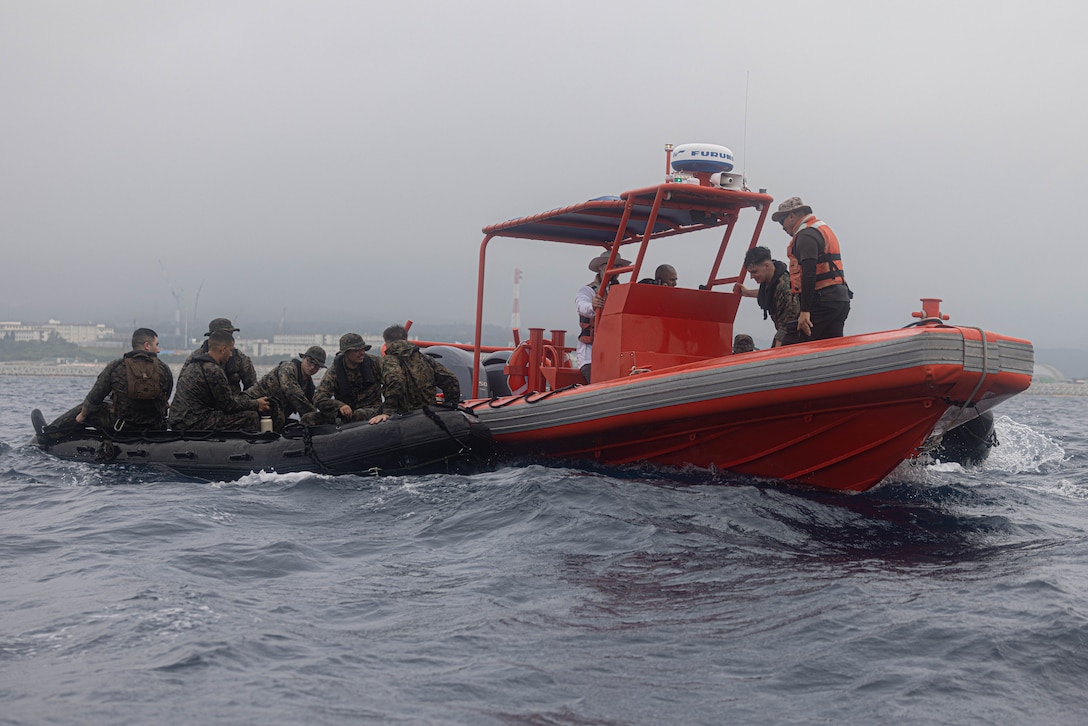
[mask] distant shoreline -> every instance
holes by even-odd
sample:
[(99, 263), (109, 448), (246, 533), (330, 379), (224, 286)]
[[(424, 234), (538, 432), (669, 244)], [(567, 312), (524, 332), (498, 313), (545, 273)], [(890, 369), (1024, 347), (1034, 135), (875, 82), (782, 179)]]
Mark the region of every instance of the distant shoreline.
[[(92, 377), (96, 377), (105, 368), (105, 363), (80, 363), (58, 364), (26, 362), (0, 362), (0, 376)], [(271, 370), (272, 366), (261, 364), (254, 364), (258, 377)], [(176, 378), (182, 367), (181, 363), (168, 364)]]
[(5, 362), (0, 364), (0, 376), (79, 376), (96, 377), (104, 367), (104, 363), (86, 363), (56, 364), (25, 362)]
[(1088, 396), (1088, 383), (1060, 382), (1035, 382), (1021, 395), (1067, 396)]

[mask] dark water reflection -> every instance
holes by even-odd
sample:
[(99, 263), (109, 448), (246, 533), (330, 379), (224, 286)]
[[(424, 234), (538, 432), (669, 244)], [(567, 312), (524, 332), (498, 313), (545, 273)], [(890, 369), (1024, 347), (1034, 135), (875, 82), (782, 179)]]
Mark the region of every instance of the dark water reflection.
[(0, 721), (7, 723), (486, 723), (509, 724), (806, 723), (1080, 723), (1088, 665), (1088, 551), (1085, 401), (1008, 405), (1002, 446), (981, 470), (936, 466), (906, 471), (867, 494), (843, 495), (720, 476), (712, 482), (646, 470), (607, 472), (529, 465), (469, 476), (374, 478), (254, 474), (236, 483), (187, 482), (169, 473), (58, 462), (22, 445), (37, 383), (3, 389), (7, 413), (0, 413), (0, 609)]

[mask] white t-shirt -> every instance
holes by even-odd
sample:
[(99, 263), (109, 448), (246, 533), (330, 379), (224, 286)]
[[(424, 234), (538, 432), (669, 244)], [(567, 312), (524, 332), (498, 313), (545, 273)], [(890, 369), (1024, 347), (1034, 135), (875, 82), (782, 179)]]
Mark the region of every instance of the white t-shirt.
[[(589, 285), (585, 285), (578, 290), (575, 299), (575, 303), (578, 315), (582, 317), (593, 318), (596, 313), (592, 305), (593, 298), (597, 292)], [(579, 368), (592, 362), (592, 344), (588, 344), (579, 340), (576, 350), (576, 366)]]

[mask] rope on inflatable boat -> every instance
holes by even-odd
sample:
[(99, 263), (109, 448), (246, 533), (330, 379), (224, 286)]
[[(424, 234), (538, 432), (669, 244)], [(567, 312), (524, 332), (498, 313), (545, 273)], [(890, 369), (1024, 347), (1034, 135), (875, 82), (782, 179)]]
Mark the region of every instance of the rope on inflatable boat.
[[(422, 410), (425, 416), (438, 426), (447, 436), (461, 447), (458, 456), (467, 452), (476, 456), (472, 446), (462, 441), (455, 436), (433, 408), (425, 405)], [(321, 467), (321, 473), (333, 475), (333, 471), (318, 455), (312, 444), (313, 435), (309, 427), (304, 426), (303, 437), (305, 452), (314, 463)], [(406, 471), (426, 467), (439, 462), (449, 462), (450, 456), (440, 456), (434, 459), (420, 462), (411, 467), (402, 469)], [(371, 476), (380, 476), (384, 470), (377, 466), (372, 466), (364, 471)], [(451, 410), (459, 410), (459, 406)]]
[(525, 394), (525, 402), (528, 404), (533, 404), (541, 401), (553, 395), (563, 391), (568, 390), (580, 384), (572, 384), (572, 385), (564, 388), (552, 390), (543, 393), (536, 398), (531, 399), (529, 396), (536, 392), (529, 393)]
[(318, 455), (312, 444), (313, 436), (310, 426), (303, 425), (302, 437), (304, 445), (304, 453), (309, 457), (311, 461), (318, 465), (321, 469), (321, 474), (332, 474), (331, 470), (328, 466)]
[[(462, 405), (465, 410), (472, 411), (476, 408), (486, 404), (490, 408), (502, 408), (518, 401), (523, 400), (530, 404), (539, 402), (555, 394), (577, 388), (583, 386), (584, 384), (575, 383), (565, 387), (543, 392), (535, 391), (531, 391), (518, 395), (506, 397), (493, 397), (489, 399), (477, 402), (469, 406)], [(535, 398), (529, 398), (534, 395), (538, 396)]]
[(461, 453), (464, 453), (465, 451), (472, 452), (472, 447), (459, 439), (451, 432), (445, 423), (439, 416), (437, 412), (430, 406), (424, 405), (422, 409), (424, 415), (437, 425), (447, 436), (461, 447)]

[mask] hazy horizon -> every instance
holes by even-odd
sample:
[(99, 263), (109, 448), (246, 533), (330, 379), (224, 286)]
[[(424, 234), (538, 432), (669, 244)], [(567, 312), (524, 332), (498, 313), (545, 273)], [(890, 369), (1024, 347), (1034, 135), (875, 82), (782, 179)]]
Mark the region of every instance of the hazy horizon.
[[(656, 183), (664, 174), (664, 143), (706, 142), (730, 146), (752, 189), (766, 188), (777, 202), (798, 194), (837, 232), (854, 298), (847, 334), (910, 324), (921, 297), (939, 297), (952, 322), (1026, 338), (1040, 347), (1073, 346), (1058, 311), (1079, 310), (1085, 298), (1078, 284), (1051, 283), (1022, 259), (1035, 247), (1071, 271), (1084, 267), (1088, 254), (1066, 229), (1066, 218), (1080, 206), (1088, 151), (1087, 48), (1080, 35), (1088, 10), (1081, 3), (919, 2), (897, 7), (863, 2), (680, 2), (668, 7), (640, 0), (535, 4), (483, 1), (465, 6), (423, 0), (385, 6), (336, 0), (149, 3), (113, 0), (91, 3), (13, 0), (0, 5), (0, 148), (6, 280), (0, 294), (0, 319), (110, 322), (119, 327), (173, 319), (177, 296), (197, 329), (220, 314), (238, 321), (354, 319), (439, 324), (472, 323), (482, 226)], [(574, 329), (574, 292), (592, 276), (585, 267), (594, 249), (499, 241), (489, 247), (485, 323), (509, 328), (514, 267), (521, 270), (521, 326)], [(643, 273), (664, 261), (676, 265), (682, 286), (703, 282), (710, 262), (704, 244), (652, 245)], [(765, 345), (772, 332), (752, 300), (745, 300), (736, 326)], [(760, 241), (783, 259), (787, 236), (770, 224)], [(727, 275), (739, 270), (741, 250), (725, 260)]]

